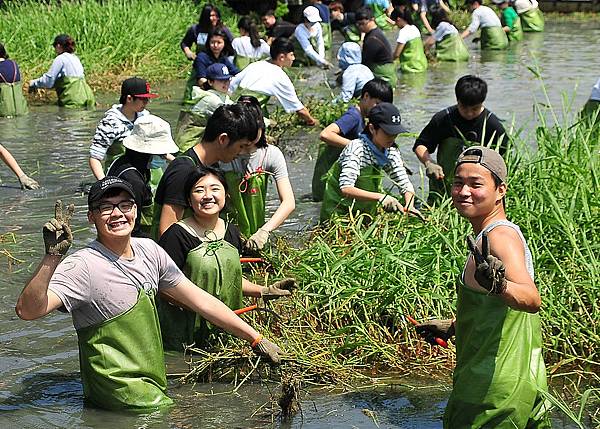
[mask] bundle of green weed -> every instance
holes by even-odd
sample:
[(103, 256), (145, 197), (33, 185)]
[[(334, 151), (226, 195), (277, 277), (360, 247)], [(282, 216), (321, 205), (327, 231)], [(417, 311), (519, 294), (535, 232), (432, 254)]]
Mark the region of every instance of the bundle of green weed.
[[(0, 11), (0, 39), (13, 59), (18, 62), (26, 79), (37, 77), (48, 69), (55, 55), (51, 44), (57, 34), (64, 33), (70, 34), (76, 42), (76, 53), (82, 61), (88, 76), (94, 77), (110, 75), (141, 75), (153, 80), (185, 77), (191, 68), (191, 63), (186, 60), (179, 46), (188, 26), (198, 21), (199, 9), (193, 2), (181, 0), (110, 0), (101, 2), (95, 1), (59, 1), (40, 2), (32, 0), (13, 1)], [(217, 1), (224, 22), (232, 31), (237, 29), (237, 18), (223, 2)], [(89, 79), (92, 85), (97, 85), (96, 79)]]

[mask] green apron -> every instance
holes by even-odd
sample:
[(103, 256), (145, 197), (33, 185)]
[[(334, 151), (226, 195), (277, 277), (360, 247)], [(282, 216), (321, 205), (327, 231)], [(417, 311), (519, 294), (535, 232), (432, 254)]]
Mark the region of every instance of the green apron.
[(251, 63), (264, 59), (265, 58), (254, 58), (238, 55), (236, 54), (234, 58), (234, 64), (240, 71), (242, 70)]
[(354, 25), (349, 25), (343, 28), (342, 31), (345, 41), (360, 42), (361, 36), (361, 34), (357, 27), (353, 24)]
[(379, 64), (372, 66), (371, 71), (373, 72), (374, 76), (382, 79), (388, 83), (393, 89), (396, 87), (397, 81), (397, 76), (395, 63), (391, 63)]
[(422, 39), (418, 37), (407, 42), (404, 46), (399, 58), (400, 66), (400, 70), (404, 73), (419, 73), (427, 70), (428, 62), (424, 50)]
[(195, 145), (203, 136), (206, 124), (208, 118), (204, 115), (199, 114), (186, 110), (181, 110), (176, 127), (175, 136), (174, 140), (179, 148), (179, 152), (183, 153)]
[(270, 97), (270, 95), (265, 94), (255, 91), (243, 88), (238, 86), (234, 92), (232, 99), (237, 100), (241, 95), (253, 96), (257, 99), (260, 105), (263, 112), (263, 116), (267, 118), (269, 117), (269, 113), (267, 107)]
[(447, 35), (440, 41), (436, 43), (436, 57), (438, 61), (453, 62), (467, 62), (470, 56), (469, 51), (462, 38), (458, 33), (455, 34)]
[(327, 173), (338, 159), (343, 149), (344, 148), (332, 146), (320, 141), (319, 145), (318, 154), (312, 179), (312, 196), (314, 202), (318, 202), (323, 201), (324, 194), (326, 183), (326, 175)]
[(322, 31), (322, 35), (324, 42), (324, 47), (326, 51), (330, 50), (332, 45), (332, 32), (330, 23), (327, 23), (321, 22)]
[(539, 8), (534, 8), (519, 15), (521, 19), (522, 23), (522, 27), (524, 32), (543, 32), (545, 23), (543, 14)]
[(70, 77), (62, 77), (56, 80), (54, 87), (57, 93), (58, 99), (58, 105), (67, 108), (80, 108), (93, 109), (95, 106), (95, 98), (91, 89), (84, 78)]
[[(187, 256), (184, 271), (185, 275), (196, 285), (220, 300), (233, 310), (241, 308), (243, 300), (242, 293), (242, 272), (238, 250), (224, 239), (220, 239), (212, 241), (202, 241), (200, 245), (189, 252)], [(183, 350), (183, 344), (189, 345), (193, 344), (197, 347), (205, 347), (210, 344), (210, 336), (218, 333), (219, 329), (196, 313), (172, 305), (161, 299), (158, 303), (158, 311), (165, 350)], [(198, 237), (194, 229), (183, 220), (177, 223), (193, 236)]]
[(22, 82), (9, 83), (0, 83), (0, 117), (17, 116), (28, 114), (28, 108), (26, 100), (23, 94), (22, 86)]
[[(317, 65), (314, 60), (308, 57), (299, 42), (295, 37), (291, 38), (294, 46), (294, 50), (295, 58), (293, 64), (294, 67), (303, 66), (312, 66)], [(318, 53), (317, 41), (315, 37), (310, 37), (309, 39), (310, 43), (314, 50)]]
[(377, 4), (370, 4), (369, 6), (372, 8), (376, 24), (382, 31), (386, 31), (392, 29), (392, 24), (387, 20), (387, 16), (386, 11), (383, 7)]
[(231, 217), (233, 223), (237, 225), (241, 232), (245, 237), (249, 237), (265, 224), (265, 211), (268, 179), (268, 175), (261, 170), (248, 174), (244, 177), (239, 173), (231, 171), (225, 172), (225, 177), (229, 188), (230, 206), (228, 213)]
[(508, 40), (507, 36), (502, 27), (493, 26), (491, 27), (485, 27), (481, 28), (481, 50), (502, 50), (508, 48)]
[(523, 40), (523, 29), (521, 23), (520, 17), (516, 17), (514, 21), (512, 27), (510, 31), (507, 35), (509, 42), (515, 41), (519, 41)]
[[(351, 208), (354, 213), (366, 213), (373, 217), (376, 215), (378, 202), (374, 201), (364, 201), (347, 198), (342, 195), (339, 185), (339, 179), (341, 172), (339, 161), (336, 161), (326, 175), (326, 182), (323, 200), (320, 213), (320, 221), (324, 222), (336, 215), (343, 216), (347, 216)], [(354, 186), (367, 191), (378, 192), (382, 192), (382, 184), (383, 174), (380, 168), (373, 166), (368, 166), (360, 170), (360, 174)]]
[(195, 71), (192, 67), (192, 69), (190, 73), (186, 82), (182, 103), (184, 105), (194, 104), (193, 100), (192, 99), (192, 88), (197, 85), (197, 81)]
[(145, 410), (169, 405), (173, 402), (166, 394), (167, 385), (164, 359), (159, 322), (153, 296), (146, 293), (140, 283), (138, 287), (138, 300), (132, 308), (121, 314), (96, 325), (77, 330), (81, 375), (85, 398), (95, 405), (111, 410), (126, 409)]

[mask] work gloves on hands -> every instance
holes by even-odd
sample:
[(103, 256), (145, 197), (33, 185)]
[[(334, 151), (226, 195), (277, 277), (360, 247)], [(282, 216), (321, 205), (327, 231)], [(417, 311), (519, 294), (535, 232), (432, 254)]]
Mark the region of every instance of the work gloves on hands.
[(260, 228), (248, 239), (245, 245), (247, 249), (251, 250), (256, 251), (262, 250), (266, 244), (269, 238), (270, 232), (262, 228)]
[(472, 236), (467, 236), (467, 243), (474, 258), (476, 267), (474, 276), (479, 285), (487, 290), (492, 294), (501, 294), (507, 289), (507, 282), (505, 276), (505, 267), (502, 261), (496, 257), (490, 254), (490, 250), (487, 232), (482, 233), (482, 251), (477, 248), (475, 240)]
[(275, 364), (280, 364), (280, 356), (283, 352), (280, 347), (268, 340), (263, 338), (261, 334), (252, 344), (252, 348), (255, 353), (260, 356), (266, 358), (271, 362)]
[(31, 178), (25, 174), (24, 174), (20, 176), (19, 175), (18, 179), (21, 185), (21, 189), (31, 190), (40, 188), (40, 186), (37, 181)]
[(452, 319), (435, 319), (416, 325), (416, 331), (424, 340), (433, 345), (437, 345), (435, 338), (440, 338), (446, 341), (455, 335), (454, 320)]
[(379, 201), (383, 208), (386, 212), (395, 212), (404, 211), (404, 206), (394, 197), (390, 195), (384, 195)]
[(55, 202), (55, 217), (46, 223), (43, 228), (43, 236), (46, 254), (55, 256), (58, 255), (63, 256), (66, 254), (72, 243), (73, 237), (70, 226), (70, 220), (74, 212), (74, 205), (70, 204), (67, 208), (66, 214), (63, 213), (63, 204), (61, 200)]
[(431, 178), (440, 180), (444, 178), (445, 176), (442, 167), (434, 162), (430, 160), (425, 163), (426, 173), (426, 175)]
[(286, 296), (290, 296), (292, 289), (296, 288), (296, 284), (295, 279), (291, 278), (286, 278), (266, 287), (262, 287), (261, 291), (261, 295), (262, 299), (266, 302)]

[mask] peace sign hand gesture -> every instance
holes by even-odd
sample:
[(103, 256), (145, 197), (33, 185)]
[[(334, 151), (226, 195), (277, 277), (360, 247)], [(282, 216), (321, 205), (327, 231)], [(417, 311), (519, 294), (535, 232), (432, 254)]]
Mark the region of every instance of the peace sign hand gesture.
[(70, 204), (66, 210), (66, 214), (63, 214), (63, 204), (61, 200), (57, 200), (55, 204), (55, 217), (46, 223), (43, 228), (43, 235), (46, 252), (49, 255), (59, 255), (64, 256), (72, 244), (73, 238), (70, 226), (70, 221), (74, 211), (74, 205)]
[(475, 239), (471, 236), (467, 236), (467, 243), (470, 250), (474, 257), (476, 268), (474, 275), (476, 281), (484, 288), (492, 294), (501, 294), (506, 290), (507, 284), (505, 277), (505, 267), (502, 261), (496, 257), (490, 254), (490, 250), (487, 232), (482, 233), (482, 251), (477, 248)]

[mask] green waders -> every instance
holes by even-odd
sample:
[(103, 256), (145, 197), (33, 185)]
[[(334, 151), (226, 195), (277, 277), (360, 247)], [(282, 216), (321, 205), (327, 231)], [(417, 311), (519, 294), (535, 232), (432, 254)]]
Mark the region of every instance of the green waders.
[(192, 88), (197, 85), (197, 81), (195, 71), (193, 67), (188, 78), (186, 82), (182, 103), (184, 105), (194, 104), (192, 98)]
[[(233, 310), (241, 308), (242, 304), (242, 272), (238, 250), (222, 238), (208, 242), (205, 237), (199, 237), (192, 226), (187, 223), (188, 218), (178, 222), (187, 232), (201, 239), (201, 244), (189, 252), (187, 256), (184, 271), (185, 275), (196, 285), (220, 300)], [(194, 344), (198, 347), (204, 347), (210, 344), (210, 335), (218, 333), (218, 328), (213, 325), (197, 314), (170, 304), (165, 301), (159, 300), (158, 311), (163, 338), (165, 350), (183, 350), (183, 344), (189, 345)]]
[(397, 84), (397, 79), (396, 66), (393, 62), (391, 63), (379, 64), (372, 66), (371, 71), (373, 72), (374, 76), (382, 79), (388, 83), (394, 90)]
[(542, 343), (539, 314), (533, 314), (512, 309), (499, 297), (475, 291), (461, 284), (458, 288), (456, 330), (456, 366), (453, 377), (453, 389), (444, 414), (444, 428), (538, 428), (549, 427), (543, 415), (546, 410), (541, 391), (547, 391), (546, 373), (541, 350)]
[(332, 46), (332, 32), (330, 23), (327, 23), (321, 22), (322, 31), (322, 35), (324, 42), (324, 47), (326, 51), (330, 50)]
[(523, 31), (526, 32), (543, 32), (544, 28), (545, 22), (543, 14), (539, 8), (534, 8), (519, 15), (521, 19)]
[(436, 57), (438, 61), (453, 62), (467, 62), (470, 56), (469, 51), (462, 38), (458, 33), (454, 34), (448, 35), (440, 41), (436, 43)]
[(78, 108), (93, 109), (95, 106), (95, 98), (91, 89), (84, 78), (68, 77), (62, 77), (56, 80), (54, 87), (57, 93), (58, 99), (58, 105), (62, 107), (78, 109)]
[(502, 50), (508, 48), (508, 40), (507, 36), (502, 27), (492, 26), (494, 27), (485, 27), (481, 28), (481, 50)]
[(245, 237), (249, 237), (265, 224), (265, 211), (268, 180), (268, 175), (260, 169), (257, 171), (242, 177), (239, 173), (229, 171), (224, 174), (228, 185), (231, 204), (230, 214), (232, 218), (232, 222), (237, 225), (241, 232)]
[(263, 60), (266, 58), (254, 58), (238, 55), (236, 54), (234, 59), (234, 63), (236, 66), (240, 71), (242, 70), (250, 64), (257, 61)]
[(140, 284), (135, 286), (138, 290), (138, 299), (135, 305), (125, 312), (99, 324), (77, 330), (81, 375), (85, 398), (97, 406), (111, 410), (127, 409), (140, 410), (147, 410), (172, 404), (172, 400), (166, 395), (167, 383), (163, 350), (159, 322), (153, 295), (145, 292)]
[(400, 69), (403, 73), (418, 73), (426, 71), (428, 66), (427, 58), (425, 54), (422, 39), (419, 37), (411, 40), (406, 43), (399, 57)]
[(179, 152), (183, 153), (195, 145), (201, 138), (204, 132), (206, 126), (207, 118), (205, 115), (194, 113), (188, 110), (182, 110), (180, 113), (177, 124), (175, 134), (175, 142), (179, 148)]
[(353, 24), (354, 25), (349, 25), (343, 28), (342, 31), (345, 41), (360, 42), (361, 36), (361, 34), (357, 27)]
[(373, 10), (375, 21), (377, 25), (382, 31), (386, 31), (392, 29), (392, 24), (388, 21), (386, 11), (383, 7), (377, 4), (372, 4), (368, 6), (370, 6)]
[(338, 159), (343, 149), (340, 147), (331, 146), (323, 142), (320, 142), (312, 180), (312, 195), (313, 201), (318, 202), (323, 201), (326, 183), (326, 175), (331, 168)]
[(450, 195), (456, 161), (464, 149), (471, 146), (480, 144), (478, 143), (469, 141), (456, 137), (449, 137), (444, 140), (438, 145), (437, 152), (437, 163), (443, 168), (445, 178), (441, 180), (429, 178), (429, 195), (428, 202), (431, 204)]
[[(307, 56), (304, 50), (297, 39), (293, 36), (292, 41), (294, 46), (294, 50), (295, 58), (293, 64), (294, 67), (301, 66), (312, 66), (317, 65), (314, 60), (313, 60)], [(316, 38), (312, 37), (309, 40), (311, 45), (316, 52), (318, 52), (318, 48)]]
[[(374, 201), (362, 201), (344, 197), (341, 192), (339, 185), (339, 179), (341, 172), (339, 161), (336, 161), (327, 174), (323, 201), (320, 213), (320, 221), (323, 222), (328, 220), (335, 215), (342, 216), (347, 216), (350, 209), (355, 213), (366, 213), (373, 217), (376, 215), (378, 202)], [(360, 170), (360, 174), (354, 186), (367, 191), (378, 192), (382, 192), (382, 184), (383, 174), (381, 169), (374, 166), (368, 166)]]
[(243, 88), (238, 86), (235, 91), (232, 99), (237, 100), (241, 95), (253, 96), (257, 99), (261, 107), (264, 117), (269, 118), (269, 113), (267, 107), (270, 97), (269, 95), (265, 94), (255, 91)]
[(22, 86), (22, 82), (15, 82), (13, 83), (0, 83), (0, 117), (19, 116), (24, 115), (28, 113), (28, 108), (26, 100), (23, 94)]
[(523, 39), (524, 35), (523, 34), (523, 30), (520, 18), (518, 16), (514, 21), (512, 27), (510, 31), (507, 35), (509, 42), (518, 41), (524, 40)]

